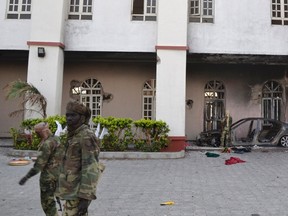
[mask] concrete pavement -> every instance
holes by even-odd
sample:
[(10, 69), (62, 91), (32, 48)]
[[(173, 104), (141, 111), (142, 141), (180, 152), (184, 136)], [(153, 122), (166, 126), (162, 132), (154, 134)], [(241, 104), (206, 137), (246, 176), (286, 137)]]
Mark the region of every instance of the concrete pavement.
[[(249, 153), (240, 154), (215, 152), (221, 155), (216, 158), (207, 157), (204, 151), (187, 151), (184, 158), (172, 159), (101, 159), (106, 168), (98, 187), (97, 194), (97, 200), (92, 202), (89, 211), (89, 216), (253, 216), (288, 216), (288, 176), (287, 149), (281, 148), (276, 150), (263, 148)], [(0, 146), (0, 215), (26, 216), (40, 216), (44, 215), (40, 206), (38, 181), (39, 175), (32, 178), (23, 186), (19, 186), (18, 181), (31, 168), (32, 164), (25, 166), (11, 166), (7, 165), (11, 157), (6, 156), (9, 148)], [(238, 157), (247, 162), (231, 165), (225, 165), (225, 160), (231, 157)], [(161, 202), (170, 201), (175, 201), (174, 205), (166, 206), (160, 206)]]

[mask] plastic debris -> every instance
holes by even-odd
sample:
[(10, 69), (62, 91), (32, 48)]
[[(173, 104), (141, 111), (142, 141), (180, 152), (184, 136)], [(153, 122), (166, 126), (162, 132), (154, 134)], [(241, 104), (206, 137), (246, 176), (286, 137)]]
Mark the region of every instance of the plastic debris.
[(176, 203), (173, 201), (167, 201), (160, 204), (161, 205), (174, 205)]

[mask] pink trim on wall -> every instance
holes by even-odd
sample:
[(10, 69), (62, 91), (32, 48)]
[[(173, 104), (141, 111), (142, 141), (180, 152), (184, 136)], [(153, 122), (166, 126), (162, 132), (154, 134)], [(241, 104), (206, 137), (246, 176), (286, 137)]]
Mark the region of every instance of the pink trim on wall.
[(51, 42), (35, 41), (27, 41), (27, 45), (42, 46), (50, 46), (59, 47), (63, 49), (65, 48), (65, 45), (63, 43), (59, 42)]
[(187, 46), (169, 46), (157, 45), (155, 47), (157, 51), (159, 49), (164, 50), (189, 50), (189, 47)]

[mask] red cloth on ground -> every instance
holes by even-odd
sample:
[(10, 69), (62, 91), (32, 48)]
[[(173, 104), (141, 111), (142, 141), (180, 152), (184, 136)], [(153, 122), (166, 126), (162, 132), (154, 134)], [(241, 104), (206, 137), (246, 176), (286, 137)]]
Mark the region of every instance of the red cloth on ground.
[(246, 161), (239, 159), (241, 158), (234, 157), (230, 157), (230, 159), (225, 160), (225, 165), (230, 165), (238, 163), (242, 163), (246, 162)]

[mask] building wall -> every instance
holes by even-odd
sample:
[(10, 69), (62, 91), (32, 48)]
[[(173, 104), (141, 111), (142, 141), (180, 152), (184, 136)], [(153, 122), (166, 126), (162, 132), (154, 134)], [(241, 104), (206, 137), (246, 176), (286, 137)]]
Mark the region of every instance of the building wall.
[[(278, 66), (228, 65), (189, 64), (187, 66), (187, 78), (186, 99), (193, 99), (192, 109), (186, 108), (186, 131), (187, 139), (192, 140), (203, 130), (204, 108), (204, 88), (206, 83), (211, 80), (219, 80), (224, 83), (226, 91), (226, 110), (229, 110), (234, 122), (242, 118), (249, 117), (261, 117), (261, 101), (258, 96), (261, 92), (263, 84), (268, 80), (274, 80), (280, 82), (285, 90), (288, 83), (286, 75), (287, 71), (286, 67), (282, 66)], [(103, 102), (103, 116), (110, 116), (131, 118), (136, 120), (141, 118), (142, 104), (142, 88), (146, 80), (156, 78), (155, 67), (155, 63), (139, 63), (87, 62), (65, 62), (63, 90), (62, 114), (65, 114), (65, 107), (70, 98), (70, 82), (73, 80), (83, 81), (89, 78), (94, 78), (100, 81), (103, 87), (104, 93), (112, 93), (113, 99), (108, 102)], [(20, 100), (5, 100), (4, 91), (0, 91), (1, 112), (0, 121), (6, 124), (0, 124), (0, 137), (5, 137), (10, 136), (9, 131), (11, 127), (18, 127), (22, 120), (22, 116), (14, 117), (8, 117), (9, 113), (19, 108), (19, 104)], [(4, 63), (0, 63), (0, 85), (1, 89), (10, 82), (18, 79), (25, 80), (27, 75), (27, 63), (23, 62), (12, 64), (12, 62)], [(287, 110), (282, 120), (288, 122)], [(284, 100), (286, 100), (286, 96), (284, 90)], [(172, 84), (171, 88), (175, 88)]]
[(62, 113), (65, 113), (65, 107), (70, 98), (69, 92), (70, 88), (70, 82), (73, 80), (83, 81), (90, 78), (94, 78), (101, 82), (104, 92), (109, 93), (113, 95), (113, 99), (109, 102), (105, 101), (103, 103), (103, 117), (111, 116), (136, 119), (141, 119), (142, 115), (142, 91), (145, 81), (152, 79), (155, 79), (155, 63), (114, 63), (108, 62), (100, 63), (82, 63), (66, 63), (65, 66), (64, 77), (63, 92)]
[(6, 91), (3, 89), (11, 82), (20, 79), (24, 81), (26, 80), (27, 74), (27, 62), (15, 62), (8, 61), (10, 62), (0, 62), (0, 103), (1, 104), (0, 109), (0, 137), (10, 137), (10, 132), (9, 132), (12, 127), (16, 128), (19, 126), (19, 122), (21, 122), (23, 118), (23, 114), (12, 117), (9, 117), (9, 114), (12, 112), (22, 108), (20, 99), (8, 100), (6, 100)]
[(18, 50), (28, 50), (27, 41), (29, 40), (31, 24), (31, 20), (28, 20), (6, 19), (6, 5), (7, 1), (6, 0), (2, 0), (1, 2), (0, 0), (0, 27), (1, 31), (0, 38), (0, 51), (1, 49)]
[[(215, 1), (215, 15), (213, 24), (205, 23), (189, 23), (187, 36), (189, 53), (209, 53), (283, 55), (288, 55), (288, 31), (287, 26), (279, 26), (271, 25), (271, 0), (238, 1), (232, 0)], [(260, 66), (230, 65), (187, 64), (186, 98), (194, 101), (192, 109), (186, 109), (186, 133), (188, 139), (192, 139), (203, 130), (204, 86), (210, 80), (215, 79), (223, 81), (226, 88), (226, 109), (229, 110), (234, 120), (248, 116), (261, 116), (261, 107), (257, 95), (263, 83), (269, 79), (278, 80), (286, 87), (285, 67), (266, 65)], [(93, 21), (71, 20), (66, 20), (64, 42), (66, 51), (100, 51), (123, 52), (155, 52), (157, 41), (158, 22), (131, 21), (131, 0), (114, 1), (110, 0), (103, 1), (95, 0), (93, 7)], [(70, 80), (78, 80), (82, 81), (88, 78), (95, 78), (101, 81), (105, 92), (113, 93), (113, 100), (103, 103), (103, 116), (130, 117), (136, 119), (141, 118), (142, 90), (143, 84), (147, 79), (156, 78), (156, 63), (90, 62), (86, 61), (80, 62), (68, 62), (64, 66), (62, 113), (65, 113), (65, 106), (69, 99)], [(28, 50), (27, 41), (31, 40), (31, 20), (9, 20), (5, 18), (7, 0), (2, 0), (0, 4), (0, 50)], [(25, 80), (27, 75), (28, 62), (13, 62), (5, 63), (1, 61), (0, 65), (1, 87), (9, 82), (20, 78)], [(0, 93), (3, 113), (0, 121), (10, 123), (0, 125), (0, 136), (7, 136), (10, 126), (16, 126), (20, 118), (11, 120), (7, 114), (16, 107), (18, 103), (14, 101), (5, 101), (3, 92)], [(167, 88), (178, 88), (172, 85)]]
[[(223, 0), (219, 1), (215, 1), (215, 15), (213, 24), (205, 23), (188, 23), (188, 40), (189, 52), (194, 53), (225, 53), (248, 54), (265, 54), (288, 55), (288, 28), (285, 26), (271, 25), (271, 0), (256, 0), (252, 1), (246, 0), (239, 1), (233, 0)], [(157, 37), (157, 22), (131, 21), (131, 0), (114, 1), (110, 0), (103, 1), (95, 0), (93, 7), (93, 20), (88, 21), (78, 20), (66, 20), (65, 27), (65, 50), (84, 51), (116, 51), (155, 52), (155, 48)], [(6, 0), (0, 1), (0, 49), (28, 49), (27, 43), (30, 39), (30, 33), (31, 25), (30, 20), (8, 20), (5, 18), (6, 12)]]
[(93, 21), (66, 20), (66, 34), (65, 40), (66, 50), (73, 50), (102, 51), (129, 51), (148, 52), (155, 51), (157, 28), (157, 22), (131, 21), (131, 9), (132, 1), (130, 0), (113, 1), (109, 0), (105, 1), (97, 0), (94, 1), (93, 14), (94, 14)]
[(275, 25), (271, 25), (271, 0), (253, 0), (255, 1), (245, 0), (240, 1), (234, 0), (223, 0), (219, 1), (215, 1), (215, 16), (214, 23), (190, 23), (188, 26), (188, 43), (190, 48), (190, 52), (195, 53), (226, 53), (249, 54), (263, 54), (288, 55), (288, 38), (286, 35), (288, 34), (288, 30), (287, 26)]
[[(193, 140), (203, 130), (204, 114), (204, 88), (206, 83), (211, 80), (217, 80), (222, 81), (225, 87), (226, 101), (226, 108), (230, 113), (234, 122), (242, 118), (249, 117), (261, 117), (261, 91), (264, 83), (269, 80), (273, 80), (282, 84), (283, 90), (284, 104), (286, 101), (285, 89), (288, 83), (286, 75), (287, 71), (286, 67), (282, 66), (270, 66), (264, 65), (260, 66), (244, 65), (208, 65), (201, 64), (199, 65), (188, 65), (187, 70), (187, 99), (193, 99), (193, 104), (192, 109), (186, 109), (186, 131), (188, 138)], [(285, 109), (286, 115), (283, 113), (282, 120), (287, 122), (287, 109)]]

